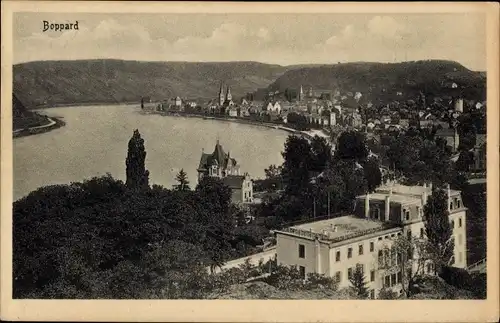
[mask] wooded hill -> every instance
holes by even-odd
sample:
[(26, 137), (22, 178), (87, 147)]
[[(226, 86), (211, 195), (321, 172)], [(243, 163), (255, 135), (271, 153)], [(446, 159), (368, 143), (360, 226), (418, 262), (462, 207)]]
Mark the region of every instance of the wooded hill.
[(432, 93), (456, 92), (459, 90), (450, 88), (453, 82), (459, 85), (466, 98), (480, 100), (485, 99), (486, 87), (486, 78), (483, 73), (471, 71), (456, 62), (436, 60), (399, 63), (349, 63), (330, 65), (301, 65), (285, 66), (265, 64), (256, 62), (213, 62), (207, 63), (185, 62), (145, 62), (144, 61), (100, 60), (55, 61), (39, 61), (15, 65), (13, 69), (15, 93), (29, 106), (101, 103), (138, 102), (142, 96), (148, 96), (157, 101), (177, 96), (185, 98), (200, 98), (205, 100), (217, 98), (221, 81), (230, 86), (234, 98), (239, 98), (250, 92), (256, 92), (255, 99), (261, 99), (271, 90), (284, 92), (287, 88), (297, 90), (302, 84), (306, 90), (310, 85), (315, 89), (339, 89), (343, 91), (360, 92), (368, 99), (380, 98), (384, 100), (399, 91), (410, 97), (422, 89)]
[(149, 62), (114, 60), (45, 61), (32, 62), (15, 65), (13, 70), (14, 88), (20, 97), (36, 106), (58, 104), (140, 102), (141, 97), (150, 97), (154, 100), (162, 100), (177, 96), (190, 98), (217, 99), (221, 81), (230, 86), (233, 97), (240, 97), (259, 88), (268, 86), (278, 77), (286, 71), (286, 67), (252, 62), (215, 62), (207, 63), (185, 62)]
[[(366, 99), (375, 101), (379, 99), (387, 100), (398, 99), (396, 92), (402, 92), (404, 98), (414, 98), (421, 90), (430, 96), (451, 95), (462, 94), (466, 99), (485, 100), (486, 92), (486, 73), (469, 70), (457, 62), (438, 60), (428, 60), (426, 61), (418, 61), (398, 63), (372, 63), (364, 62), (306, 67), (287, 71), (267, 88), (266, 92), (277, 92), (284, 93), (286, 89), (296, 90), (302, 85), (305, 92), (310, 86), (315, 90), (339, 90), (343, 93), (360, 91)], [(452, 88), (453, 83), (457, 84), (458, 88)]]

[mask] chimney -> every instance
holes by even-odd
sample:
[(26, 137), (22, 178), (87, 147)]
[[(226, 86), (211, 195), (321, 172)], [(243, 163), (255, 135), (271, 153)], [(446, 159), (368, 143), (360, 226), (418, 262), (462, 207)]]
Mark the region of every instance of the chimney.
[(369, 194), (368, 192), (365, 197), (365, 205), (364, 209), (365, 213), (365, 218), (369, 218), (369, 213), (370, 209), (369, 205), (370, 201)]

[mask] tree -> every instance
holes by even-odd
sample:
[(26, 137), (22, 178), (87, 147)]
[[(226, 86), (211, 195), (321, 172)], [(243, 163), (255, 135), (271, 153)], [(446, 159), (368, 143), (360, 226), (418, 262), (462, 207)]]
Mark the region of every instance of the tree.
[(332, 150), (326, 139), (324, 137), (320, 137), (316, 135), (313, 138), (311, 142), (312, 158), (312, 164), (311, 166), (312, 170), (319, 173), (323, 171), (332, 158)]
[(377, 158), (373, 157), (371, 157), (367, 159), (368, 160), (363, 164), (364, 175), (367, 182), (368, 190), (370, 192), (372, 192), (381, 184), (382, 180), (382, 175), (380, 170), (380, 166)]
[[(426, 243), (424, 240), (413, 237), (401, 236), (394, 241), (391, 245), (386, 245), (378, 251), (378, 267), (381, 273), (385, 276), (391, 276), (391, 280), (396, 276), (397, 283), (401, 283), (403, 292), (407, 298), (411, 297), (414, 291), (413, 287), (418, 279), (423, 276), (425, 267), (429, 262), (430, 258), (427, 252)], [(383, 286), (387, 288), (391, 286)]]
[(198, 221), (202, 225), (197, 232), (193, 232), (193, 238), (203, 245), (209, 257), (211, 263), (210, 265), (212, 272), (216, 267), (220, 267), (229, 258), (231, 247), (230, 242), (233, 236), (234, 223), (231, 214), (230, 203), (231, 205), (231, 189), (223, 183), (221, 179), (205, 176), (198, 184), (195, 190), (197, 197), (194, 202), (199, 217)]
[(352, 286), (350, 287), (354, 290), (358, 297), (363, 298), (368, 298), (369, 294), (362, 265), (358, 264), (357, 264), (349, 280)]
[(144, 141), (141, 136), (138, 130), (136, 129), (133, 134), (128, 144), (128, 152), (126, 160), (126, 186), (133, 189), (143, 189), (149, 187), (149, 171), (145, 169), (145, 164), (146, 152), (144, 146)]
[(439, 271), (442, 266), (451, 264), (454, 248), (454, 243), (452, 235), (452, 229), (450, 225), (447, 198), (447, 194), (443, 189), (436, 188), (429, 197), (425, 206), (424, 207), (424, 219), (428, 250), (436, 267)]
[(186, 191), (190, 190), (189, 182), (186, 173), (182, 168), (176, 176), (176, 180), (179, 184), (174, 186), (175, 189), (179, 191)]
[(310, 144), (306, 139), (296, 136), (290, 135), (285, 142), (285, 149), (282, 155), (284, 159), (283, 168), (283, 175), (286, 186), (287, 193), (294, 195), (300, 195), (305, 188), (309, 186), (310, 178), (310, 173), (312, 166), (312, 152)]
[(340, 135), (336, 149), (335, 157), (342, 159), (353, 159), (359, 162), (365, 161), (368, 155), (368, 150), (366, 146), (366, 140), (363, 134), (359, 132), (355, 131), (346, 131)]

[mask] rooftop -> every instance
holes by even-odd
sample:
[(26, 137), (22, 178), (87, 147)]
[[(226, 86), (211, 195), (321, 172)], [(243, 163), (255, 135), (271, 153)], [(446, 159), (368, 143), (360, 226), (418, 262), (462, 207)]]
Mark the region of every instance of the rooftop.
[(351, 215), (340, 217), (293, 226), (282, 230), (283, 232), (310, 239), (314, 239), (318, 238), (320, 240), (334, 243), (376, 232), (396, 227), (395, 225), (374, 220), (356, 217)]

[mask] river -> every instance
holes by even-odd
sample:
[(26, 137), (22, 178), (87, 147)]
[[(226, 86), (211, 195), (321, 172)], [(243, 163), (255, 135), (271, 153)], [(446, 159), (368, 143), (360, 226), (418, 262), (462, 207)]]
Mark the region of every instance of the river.
[(192, 186), (197, 184), (197, 169), (202, 151), (212, 152), (218, 137), (225, 151), (238, 161), (241, 172), (247, 172), (254, 178), (263, 178), (265, 169), (271, 164), (281, 164), (283, 160), (281, 155), (288, 133), (281, 130), (257, 126), (214, 120), (141, 114), (138, 106), (116, 105), (111, 106), (58, 107), (39, 111), (49, 116), (60, 117), (67, 125), (46, 133), (14, 139), (13, 147), (14, 185), (14, 201), (43, 186), (55, 184), (66, 184), (109, 173), (117, 179), (125, 180), (125, 164), (128, 142), (134, 130), (138, 128), (145, 142), (146, 155), (146, 167), (150, 173), (150, 184), (159, 184), (170, 188), (175, 182), (175, 176), (182, 167), (186, 171)]

